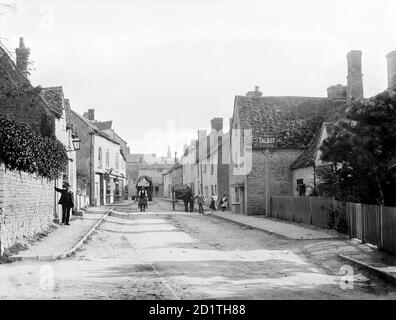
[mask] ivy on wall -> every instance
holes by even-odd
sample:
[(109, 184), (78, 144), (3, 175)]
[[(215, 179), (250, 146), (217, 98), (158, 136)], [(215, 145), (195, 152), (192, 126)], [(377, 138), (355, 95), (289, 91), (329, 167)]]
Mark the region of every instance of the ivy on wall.
[(52, 180), (61, 176), (62, 172), (66, 169), (68, 158), (65, 148), (56, 138), (46, 137), (34, 132), (28, 125), (18, 121), (10, 120), (0, 115), (0, 162), (4, 164), (7, 169), (23, 171), (30, 173), (34, 173)]

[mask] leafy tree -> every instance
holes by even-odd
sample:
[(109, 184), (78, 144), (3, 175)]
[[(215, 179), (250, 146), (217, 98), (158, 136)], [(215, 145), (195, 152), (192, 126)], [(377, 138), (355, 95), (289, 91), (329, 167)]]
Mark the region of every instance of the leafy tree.
[(353, 101), (348, 107), (344, 117), (337, 122), (333, 134), (325, 140), (321, 148), (322, 152), (322, 160), (332, 162), (334, 167), (330, 170), (324, 170), (318, 173), (321, 183), (320, 189), (336, 197), (340, 200), (392, 206), (396, 204), (396, 93), (392, 91), (386, 91), (368, 100)]

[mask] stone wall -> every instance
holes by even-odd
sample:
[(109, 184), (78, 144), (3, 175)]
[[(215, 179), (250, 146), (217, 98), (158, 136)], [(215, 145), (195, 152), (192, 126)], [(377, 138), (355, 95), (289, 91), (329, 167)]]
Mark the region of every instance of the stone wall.
[(6, 170), (3, 165), (0, 165), (0, 253), (3, 254), (5, 250), (23, 238), (27, 238), (47, 228), (53, 219), (55, 199), (54, 183), (38, 176), (22, 172)]
[[(302, 151), (301, 149), (275, 149), (270, 152), (269, 168), (270, 180), (270, 195), (276, 195), (293, 196), (293, 189), (291, 165)], [(265, 186), (266, 178), (265, 174), (266, 160), (265, 151), (258, 150), (254, 150), (252, 158), (252, 170), (247, 177), (247, 215), (261, 214), (265, 214), (266, 200), (266, 190)]]

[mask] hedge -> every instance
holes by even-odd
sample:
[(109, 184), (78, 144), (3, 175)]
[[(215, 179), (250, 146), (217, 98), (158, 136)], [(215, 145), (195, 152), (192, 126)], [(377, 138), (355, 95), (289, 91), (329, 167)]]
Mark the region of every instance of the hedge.
[(26, 124), (5, 118), (4, 116), (0, 116), (0, 162), (4, 163), (5, 167), (12, 170), (22, 171), (30, 173), (35, 173), (43, 177), (53, 180), (61, 176), (67, 166), (68, 157), (64, 146), (55, 138), (42, 136), (35, 132)]

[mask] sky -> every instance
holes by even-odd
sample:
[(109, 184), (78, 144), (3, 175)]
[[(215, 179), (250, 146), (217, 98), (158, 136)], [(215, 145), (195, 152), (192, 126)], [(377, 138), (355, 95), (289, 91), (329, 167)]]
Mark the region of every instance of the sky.
[(116, 130), (128, 143), (133, 153), (149, 153), (166, 154), (168, 144), (180, 156), (184, 144), (197, 137), (197, 129), (210, 129), (210, 119), (223, 116), (225, 130), (228, 130), (229, 119), (232, 115), (235, 95), (243, 95), (258, 85), (264, 95), (326, 96), (326, 88), (337, 83), (346, 84), (346, 53), (351, 50), (362, 50), (364, 93), (367, 98), (387, 88), (386, 60), (385, 55), (396, 48), (396, 1), (392, 0), (139, 0), (0, 0), (0, 3), (15, 4), (15, 8), (5, 9), (0, 17), (0, 40), (11, 52), (17, 47), (19, 36), (24, 37), (25, 43), (31, 50), (32, 69), (31, 79), (32, 85), (61, 86), (73, 109), (82, 115), (88, 108), (94, 108), (96, 120), (112, 120)]

